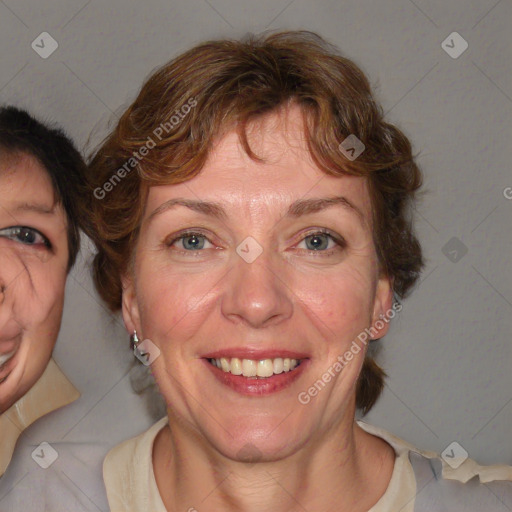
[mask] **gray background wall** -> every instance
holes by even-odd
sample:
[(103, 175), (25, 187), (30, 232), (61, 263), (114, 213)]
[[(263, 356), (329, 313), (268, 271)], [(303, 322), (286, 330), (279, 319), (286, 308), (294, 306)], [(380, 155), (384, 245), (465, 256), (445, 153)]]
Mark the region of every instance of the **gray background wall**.
[[(512, 463), (512, 174), (511, 170), (512, 100), (512, 2), (508, 0), (433, 0), (348, 1), (274, 0), (226, 0), (68, 1), (2, 0), (0, 6), (0, 102), (15, 104), (63, 125), (85, 152), (101, 140), (109, 119), (114, 119), (133, 99), (144, 78), (159, 65), (204, 39), (233, 36), (270, 29), (310, 29), (328, 38), (367, 72), (391, 121), (397, 123), (412, 140), (425, 176), (425, 193), (416, 210), (417, 229), (428, 263), (419, 286), (407, 301), (382, 344), (379, 358), (389, 375), (384, 396), (366, 419), (421, 447), (440, 451), (456, 440), (480, 463)], [(105, 425), (115, 425), (117, 438), (133, 436), (153, 422), (140, 398), (130, 395), (131, 359), (122, 322), (107, 315), (93, 290), (86, 265), (91, 255), (86, 244), (81, 260), (69, 278), (63, 326), (54, 355), (57, 362), (82, 391), (82, 398), (73, 405), (75, 421), (62, 426), (62, 436), (85, 441), (109, 436)], [(44, 31), (58, 41), (57, 51), (44, 60), (30, 45)], [(455, 30), (468, 42), (468, 49), (455, 60), (440, 45)], [(448, 40), (453, 52), (461, 50), (460, 42)]]

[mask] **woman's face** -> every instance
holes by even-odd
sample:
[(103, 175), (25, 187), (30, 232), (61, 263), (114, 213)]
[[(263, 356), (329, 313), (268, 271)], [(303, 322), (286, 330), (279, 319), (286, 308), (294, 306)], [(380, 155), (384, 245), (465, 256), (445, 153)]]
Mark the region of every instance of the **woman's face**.
[(68, 252), (66, 218), (62, 207), (54, 202), (53, 188), (46, 170), (33, 158), (27, 155), (2, 157), (0, 165), (0, 413), (6, 410), (32, 387), (45, 370), (59, 331), (63, 307), (64, 291), (67, 272)]
[[(340, 372), (334, 364), (351, 348), (353, 340), (390, 307), (392, 296), (388, 279), (380, 276), (372, 237), (371, 204), (364, 179), (357, 177), (329, 177), (315, 166), (308, 154), (298, 107), (293, 106), (285, 119), (273, 114), (250, 126), (249, 141), (256, 154), (269, 160), (264, 164), (254, 162), (243, 152), (233, 131), (219, 141), (200, 175), (182, 184), (151, 187), (135, 253), (134, 276), (124, 279), (123, 311), (128, 330), (137, 329), (140, 339), (149, 339), (160, 351), (151, 368), (168, 405), (172, 428), (192, 427), (218, 451), (230, 458), (243, 460), (249, 451), (270, 460), (287, 456), (311, 440), (317, 440), (344, 419), (352, 424), (355, 407), (355, 385), (364, 357), (364, 344)], [(306, 405), (300, 397), (320, 379), (324, 384)], [(342, 197), (331, 205), (317, 199)], [(295, 369), (286, 370), (293, 360), (301, 361)], [(211, 360), (221, 359), (219, 369)]]

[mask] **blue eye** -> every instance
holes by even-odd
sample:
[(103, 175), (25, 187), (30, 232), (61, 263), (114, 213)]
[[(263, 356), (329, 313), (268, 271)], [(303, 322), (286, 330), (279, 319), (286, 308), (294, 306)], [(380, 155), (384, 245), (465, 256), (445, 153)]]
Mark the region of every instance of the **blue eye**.
[[(322, 250), (328, 248), (330, 236), (324, 233), (315, 233), (317, 234), (309, 235), (303, 239), (306, 243), (306, 247), (310, 250)], [(309, 244), (307, 243), (309, 239)]]
[(14, 227), (5, 228), (0, 230), (0, 237), (7, 238), (21, 243), (25, 245), (34, 246), (42, 245), (49, 249), (51, 248), (51, 243), (44, 235), (37, 230), (33, 228), (22, 226), (12, 226)]
[(182, 248), (188, 250), (197, 250), (204, 249), (205, 241), (209, 242), (205, 235), (203, 235), (200, 233), (191, 232), (187, 232), (172, 240), (168, 245), (170, 246), (174, 245), (178, 241), (182, 243)]
[[(339, 239), (327, 231), (318, 231), (305, 236), (300, 243), (306, 243), (306, 250), (313, 252), (318, 252), (331, 253), (332, 249), (336, 250), (344, 247), (345, 245), (344, 241)], [(333, 241), (334, 245), (329, 246), (329, 241)]]

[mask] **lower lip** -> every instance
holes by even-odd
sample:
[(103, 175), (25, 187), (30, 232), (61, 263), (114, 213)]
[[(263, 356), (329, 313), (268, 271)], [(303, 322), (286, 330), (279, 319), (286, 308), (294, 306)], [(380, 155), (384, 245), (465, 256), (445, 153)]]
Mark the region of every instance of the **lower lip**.
[(214, 366), (208, 360), (203, 359), (204, 363), (210, 370), (215, 377), (223, 384), (243, 395), (252, 396), (263, 396), (272, 394), (280, 391), (288, 387), (300, 377), (305, 370), (309, 363), (309, 359), (302, 360), (301, 364), (291, 371), (265, 378), (246, 377), (225, 372)]
[(4, 383), (16, 365), (17, 356), (19, 351), (15, 351), (17, 352), (6, 362), (0, 368), (0, 385)]

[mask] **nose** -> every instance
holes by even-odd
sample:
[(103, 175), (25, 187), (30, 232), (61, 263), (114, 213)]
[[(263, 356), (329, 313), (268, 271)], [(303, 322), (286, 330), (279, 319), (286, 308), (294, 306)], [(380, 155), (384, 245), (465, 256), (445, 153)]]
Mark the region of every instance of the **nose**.
[(283, 269), (284, 262), (278, 263), (266, 249), (256, 260), (249, 263), (235, 254), (233, 265), (226, 276), (226, 285), (222, 301), (222, 312), (224, 316), (232, 321), (245, 323), (254, 328), (260, 328), (278, 324), (290, 318), (293, 312), (293, 293), (286, 283), (286, 273)]

